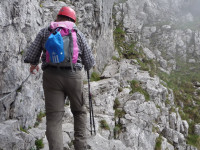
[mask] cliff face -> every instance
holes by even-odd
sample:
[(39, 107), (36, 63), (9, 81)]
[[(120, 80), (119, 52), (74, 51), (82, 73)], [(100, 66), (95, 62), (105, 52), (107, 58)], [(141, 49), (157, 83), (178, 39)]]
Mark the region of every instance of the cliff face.
[(200, 51), (199, 42), (199, 32), (197, 29), (199, 28), (199, 24), (195, 22), (196, 18), (192, 14), (193, 9), (188, 6), (192, 5), (187, 2), (182, 0), (172, 1), (168, 0), (156, 1), (145, 1), (147, 0), (139, 1), (134, 1), (128, 0), (126, 1), (114, 6), (114, 13), (116, 16), (116, 24), (123, 23), (123, 27), (129, 35), (133, 37), (135, 41), (141, 42), (145, 46), (149, 48), (157, 57), (157, 60), (160, 64), (162, 68), (169, 72), (176, 69), (176, 58), (178, 58), (184, 62), (191, 63), (198, 62), (199, 58), (199, 49)]
[(112, 9), (114, 1), (115, 0), (106, 1), (104, 0), (92, 1), (88, 0), (90, 1), (85, 1), (71, 2), (73, 3), (78, 14), (78, 27), (84, 32), (88, 39), (92, 49), (96, 57), (97, 67), (98, 70), (102, 71), (104, 67), (109, 60), (112, 55), (114, 50), (113, 39), (113, 34), (112, 13)]
[[(172, 90), (165, 87), (166, 83), (161, 80), (157, 76), (153, 76), (147, 71), (143, 71), (139, 60), (131, 59), (111, 60), (111, 56), (120, 57), (117, 51), (118, 47), (122, 53), (127, 51), (127, 47), (120, 46), (116, 47), (116, 42), (120, 43), (120, 41), (113, 40), (115, 36), (113, 31), (119, 28), (123, 30), (123, 42), (130, 43), (135, 42), (137, 52), (142, 46), (145, 59), (158, 62), (161, 70), (170, 74), (171, 71), (177, 69), (177, 62), (176, 58), (180, 56), (183, 61), (189, 63), (196, 63), (199, 61), (200, 49), (200, 38), (198, 30), (186, 29), (181, 29), (176, 25), (186, 21), (192, 23), (195, 19), (194, 15), (188, 11), (183, 14), (182, 10), (191, 7), (190, 3), (184, 0), (142, 0), (138, 1), (134, 0), (84, 0), (66, 0), (62, 1), (42, 0), (4, 0), (0, 2), (0, 29), (2, 34), (0, 36), (0, 98), (10, 94), (9, 96), (0, 101), (0, 149), (27, 149), (34, 148), (34, 140), (44, 138), (45, 130), (45, 121), (36, 127), (38, 113), (44, 111), (44, 100), (42, 85), (42, 70), (36, 75), (31, 75), (21, 88), (18, 88), (16, 92), (12, 92), (22, 84), (29, 74), (29, 65), (23, 63), (23, 57), (27, 48), (34, 39), (39, 30), (44, 27), (54, 20), (59, 9), (63, 6), (67, 5), (73, 7), (77, 13), (78, 27), (86, 36), (96, 59), (97, 64), (96, 69), (102, 73), (103, 80), (91, 83), (91, 90), (94, 101), (94, 110), (97, 133), (95, 137), (88, 138), (88, 143), (92, 150), (109, 149), (153, 149), (161, 142), (161, 149), (180, 149), (195, 150), (196, 148), (186, 144), (186, 140), (188, 135), (189, 126), (187, 121), (181, 119), (178, 108), (175, 108), (174, 95)], [(73, 130), (72, 117), (69, 107), (66, 107), (66, 112), (64, 120), (63, 129), (65, 147), (69, 148), (70, 143), (73, 138)], [(104, 130), (100, 123), (103, 119), (109, 125), (109, 130)], [(198, 124), (196, 127), (196, 133), (200, 133)], [(22, 131), (23, 129), (28, 130), (28, 134)], [(87, 87), (85, 84), (85, 89), (87, 92)]]

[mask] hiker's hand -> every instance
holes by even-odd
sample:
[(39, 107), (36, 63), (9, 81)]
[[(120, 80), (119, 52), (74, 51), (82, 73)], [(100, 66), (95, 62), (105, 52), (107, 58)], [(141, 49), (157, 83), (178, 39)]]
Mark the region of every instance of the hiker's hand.
[(33, 71), (36, 70), (38, 73), (39, 69), (39, 66), (37, 65), (38, 66), (32, 65), (30, 67), (30, 71), (32, 74), (36, 74), (37, 73)]

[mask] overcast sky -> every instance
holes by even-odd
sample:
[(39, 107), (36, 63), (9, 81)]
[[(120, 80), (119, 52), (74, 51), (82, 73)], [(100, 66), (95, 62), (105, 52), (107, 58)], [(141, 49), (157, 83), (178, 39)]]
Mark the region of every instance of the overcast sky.
[(195, 16), (200, 18), (200, 0), (186, 0), (191, 2), (189, 6), (188, 7), (189, 11)]

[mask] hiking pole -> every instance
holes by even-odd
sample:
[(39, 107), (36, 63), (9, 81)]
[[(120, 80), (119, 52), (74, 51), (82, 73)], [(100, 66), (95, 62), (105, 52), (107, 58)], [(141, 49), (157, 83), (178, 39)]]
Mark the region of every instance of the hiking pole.
[(89, 106), (90, 120), (90, 127), (91, 129), (90, 130), (92, 136), (92, 123), (93, 125), (92, 119), (91, 106), (91, 98), (90, 87), (90, 83), (89, 70), (87, 70), (88, 82), (88, 92), (89, 102)]
[(16, 92), (16, 91), (21, 89), (23, 85), (28, 79), (30, 77), (31, 73), (30, 73), (24, 81), (22, 81), (21, 85), (16, 88), (7, 95), (0, 99), (0, 101), (4, 100), (6, 98), (12, 94), (12, 93)]
[(87, 70), (88, 82), (88, 91), (89, 101), (89, 105), (90, 119), (90, 124), (91, 132), (90, 130), (92, 136), (92, 130), (93, 132), (92, 128), (92, 124), (94, 129), (94, 134), (96, 134), (95, 125), (94, 119), (93, 108), (91, 95), (90, 90), (90, 83), (89, 70)]

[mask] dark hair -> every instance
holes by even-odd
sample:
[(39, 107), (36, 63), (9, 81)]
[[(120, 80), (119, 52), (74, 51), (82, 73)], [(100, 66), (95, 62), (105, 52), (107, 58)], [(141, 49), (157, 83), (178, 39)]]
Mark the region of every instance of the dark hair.
[(74, 22), (76, 21), (71, 18), (67, 16), (62, 15), (58, 15), (57, 18), (58, 20), (63, 21), (70, 21), (76, 23)]

